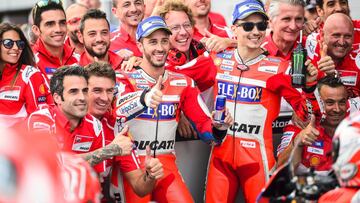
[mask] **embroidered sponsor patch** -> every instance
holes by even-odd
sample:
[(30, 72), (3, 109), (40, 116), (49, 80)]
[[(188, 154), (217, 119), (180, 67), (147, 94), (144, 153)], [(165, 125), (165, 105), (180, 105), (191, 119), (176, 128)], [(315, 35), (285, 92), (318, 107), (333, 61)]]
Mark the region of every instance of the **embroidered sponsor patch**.
[(9, 86), (5, 86), (0, 89), (0, 99), (12, 101), (18, 101), (20, 97), (21, 87), (19, 86), (12, 86), (14, 87)]
[(256, 143), (252, 141), (247, 141), (241, 140), (240, 143), (241, 146), (245, 148), (256, 148)]
[(90, 149), (93, 142), (93, 137), (81, 135), (76, 135), (74, 139), (74, 140), (72, 148), (73, 151), (88, 152)]

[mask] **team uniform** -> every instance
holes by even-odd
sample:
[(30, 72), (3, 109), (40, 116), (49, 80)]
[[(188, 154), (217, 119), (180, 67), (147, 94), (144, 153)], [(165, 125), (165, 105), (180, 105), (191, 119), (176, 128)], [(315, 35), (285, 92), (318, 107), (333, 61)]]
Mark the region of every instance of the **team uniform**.
[(123, 27), (120, 26), (120, 28), (111, 33), (110, 37), (111, 37), (110, 41), (111, 41), (109, 50), (110, 50), (116, 53), (120, 51), (122, 49), (127, 49), (133, 52), (133, 55), (138, 57), (142, 57), (142, 53), (141, 52), (138, 48), (136, 44), (136, 41), (132, 40), (130, 36)]
[(48, 88), (45, 83), (45, 78), (40, 72), (37, 68), (27, 65), (22, 65), (17, 75), (17, 68), (18, 64), (10, 65), (11, 64), (6, 64), (3, 70), (2, 76), (0, 82), (0, 119), (2, 119), (2, 123), (7, 127), (12, 126), (26, 119), (26, 117), (36, 110), (39, 106), (48, 103), (52, 103), (53, 101)]
[[(336, 69), (343, 83), (347, 88), (350, 97), (356, 97), (360, 96), (360, 41), (353, 44), (353, 48), (350, 53), (348, 53), (340, 63), (336, 65), (335, 69)], [(308, 56), (311, 59), (314, 66), (318, 67), (318, 62), (321, 58), (320, 51), (320, 47), (317, 43), (320, 39), (320, 34), (314, 34), (310, 37), (308, 37), (306, 44)], [(324, 72), (319, 71), (318, 78), (319, 79), (325, 76)], [(360, 32), (359, 34), (358, 33), (360, 39)], [(315, 38), (315, 40), (312, 39)]]
[[(211, 33), (220, 37), (227, 38), (232, 38), (233, 36), (232, 32), (231, 31), (228, 27), (216, 24), (217, 23), (212, 22), (212, 21), (209, 17), (210, 24), (210, 28), (207, 30)], [(200, 33), (200, 31), (195, 27), (194, 26), (194, 30), (193, 39), (194, 39), (198, 41), (202, 41), (200, 40), (205, 37), (204, 35)]]
[(211, 12), (211, 10), (208, 14), (208, 16), (212, 23), (222, 26), (226, 27), (227, 26), (226, 21), (223, 15), (219, 14), (220, 13)]
[(125, 202), (147, 202), (151, 200), (162, 202), (193, 202), (191, 195), (182, 178), (177, 168), (175, 161), (175, 136), (181, 109), (196, 129), (200, 138), (207, 142), (213, 140), (217, 141), (212, 132), (225, 134), (225, 131), (219, 131), (212, 129), (211, 119), (202, 100), (199, 96), (199, 91), (195, 88), (192, 80), (188, 77), (182, 74), (176, 73), (166, 70), (163, 76), (162, 91), (163, 92), (162, 103), (158, 106), (159, 111), (146, 107), (143, 100), (145, 94), (149, 88), (156, 84), (156, 80), (151, 77), (140, 67), (137, 67), (130, 72), (123, 74), (118, 74), (118, 97), (116, 107), (116, 113), (118, 120), (116, 127), (120, 130), (124, 120), (129, 127), (129, 132), (136, 144), (141, 162), (143, 162), (146, 154), (145, 149), (148, 144), (152, 150), (155, 150), (156, 156), (163, 165), (164, 171), (164, 177), (158, 181), (156, 186), (151, 195), (141, 198), (134, 193), (127, 182), (124, 182), (125, 198)]
[[(327, 134), (324, 129), (321, 125), (317, 123), (316, 128), (320, 133), (317, 139), (311, 146), (306, 146), (308, 145), (303, 146), (301, 163), (298, 165), (297, 172), (301, 173), (305, 173), (310, 167), (315, 169), (317, 174), (326, 176), (331, 171), (332, 161), (331, 153), (332, 149), (332, 136)], [(292, 143), (294, 143), (294, 140), (298, 134), (301, 130), (303, 130), (292, 124), (289, 124), (284, 128), (284, 132), (281, 138), (281, 143), (278, 147), (277, 152), (277, 156)]]
[[(113, 52), (112, 51), (108, 51), (108, 62), (114, 70), (120, 70), (121, 68), (121, 64), (123, 61), (123, 59), (119, 56)], [(89, 59), (86, 53), (87, 52), (83, 52), (81, 56), (80, 55), (79, 65), (81, 66), (85, 66), (93, 62), (91, 59)]]
[(74, 54), (74, 50), (69, 46), (66, 44), (64, 44), (63, 51), (63, 56), (61, 61), (58, 57), (53, 56), (45, 47), (44, 42), (40, 39), (39, 38), (32, 48), (33, 51), (35, 56), (35, 60), (40, 71), (50, 79), (53, 74), (56, 70), (58, 68), (65, 65), (72, 65), (77, 64), (78, 60), (76, 58), (76, 54)]
[(257, 196), (270, 176), (275, 164), (273, 153), (272, 123), (279, 114), (281, 95), (290, 103), (296, 112), (302, 112), (307, 110), (305, 101), (297, 90), (291, 87), (290, 76), (284, 74), (289, 67), (289, 63), (281, 61), (281, 59), (274, 57), (270, 57), (262, 54), (245, 64), (244, 65), (236, 50), (228, 50), (214, 55), (214, 62), (217, 67), (217, 72), (215, 90), (215, 95), (225, 95), (227, 98), (227, 107), (232, 115), (234, 115), (234, 124), (230, 129), (222, 145), (214, 147), (211, 154), (207, 178), (205, 200), (207, 202), (234, 202), (239, 187), (241, 186), (246, 202), (255, 202)]

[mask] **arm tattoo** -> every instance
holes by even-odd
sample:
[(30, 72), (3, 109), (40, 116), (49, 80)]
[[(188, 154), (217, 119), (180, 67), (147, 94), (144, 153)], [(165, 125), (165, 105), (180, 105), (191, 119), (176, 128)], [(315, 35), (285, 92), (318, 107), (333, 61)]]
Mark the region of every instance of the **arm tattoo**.
[(113, 156), (122, 155), (122, 148), (119, 146), (115, 144), (111, 144), (107, 146), (106, 146), (95, 151), (89, 153), (84, 157), (86, 161), (88, 161), (91, 166), (93, 166), (97, 164), (106, 159), (112, 158)]

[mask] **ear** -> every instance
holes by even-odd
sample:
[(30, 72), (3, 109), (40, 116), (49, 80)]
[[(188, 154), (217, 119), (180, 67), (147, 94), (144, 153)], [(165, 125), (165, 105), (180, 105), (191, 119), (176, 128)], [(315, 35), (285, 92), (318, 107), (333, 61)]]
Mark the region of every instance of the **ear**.
[(233, 25), (231, 25), (231, 30), (236, 36), (237, 32), (237, 28), (236, 30), (237, 26)]
[(137, 41), (136, 44), (137, 42), (137, 46), (140, 51), (141, 51), (142, 55), (144, 54), (143, 48), (143, 44), (141, 42)]
[(318, 6), (316, 6), (317, 14), (318, 12), (319, 17), (323, 18), (322, 19), (323, 21), (324, 14), (324, 10)]
[(39, 37), (41, 33), (40, 30), (40, 28), (38, 26), (34, 25), (32, 25), (31, 29), (32, 27), (32, 31), (35, 35), (35, 36)]
[(76, 32), (78, 33), (76, 33), (80, 43), (84, 44), (84, 40), (83, 35), (80, 30), (78, 31)]
[(112, 6), (111, 10), (115, 17), (118, 15), (116, 15), (117, 13), (117, 8), (113, 7)]
[(57, 105), (61, 104), (62, 100), (61, 96), (59, 94), (55, 93), (54, 92), (53, 97), (55, 104), (57, 104)]

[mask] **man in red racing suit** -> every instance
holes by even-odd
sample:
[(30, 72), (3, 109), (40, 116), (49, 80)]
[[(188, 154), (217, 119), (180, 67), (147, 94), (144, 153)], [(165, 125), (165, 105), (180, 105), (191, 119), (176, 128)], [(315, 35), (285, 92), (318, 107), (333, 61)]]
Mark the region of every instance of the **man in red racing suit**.
[[(156, 16), (152, 16), (141, 22), (138, 27), (137, 35), (141, 45), (141, 50), (145, 56), (139, 67), (135, 67), (130, 73), (118, 74), (118, 95), (115, 112), (118, 118), (117, 124), (114, 129), (120, 129), (124, 121), (129, 127), (129, 133), (132, 137), (137, 147), (141, 162), (143, 162), (145, 157), (145, 147), (149, 145), (153, 151), (155, 156), (160, 160), (163, 165), (164, 171), (164, 177), (158, 181), (152, 194), (141, 199), (133, 192), (125, 181), (124, 186), (126, 197), (126, 202), (148, 202), (152, 200), (160, 202), (193, 202), (193, 199), (182, 178), (177, 168), (175, 161), (175, 135), (181, 109), (193, 125), (200, 138), (206, 142), (211, 143), (221, 143), (221, 138), (226, 134), (226, 130), (213, 128), (211, 118), (205, 105), (199, 95), (199, 91), (194, 86), (193, 80), (183, 74), (171, 72), (164, 67), (168, 52), (170, 48), (169, 39), (170, 31), (161, 17)], [(161, 97), (160, 101), (156, 106), (154, 101), (148, 101), (152, 94)], [(157, 52), (156, 56), (150, 55)]]

